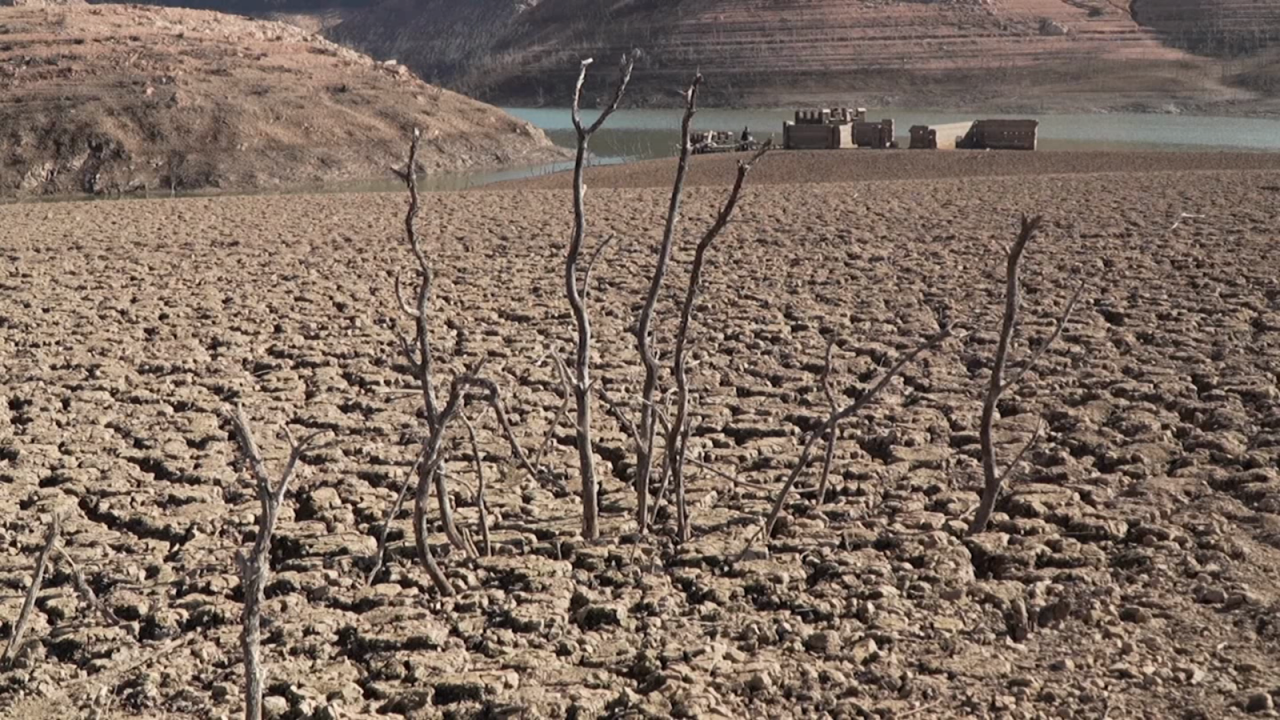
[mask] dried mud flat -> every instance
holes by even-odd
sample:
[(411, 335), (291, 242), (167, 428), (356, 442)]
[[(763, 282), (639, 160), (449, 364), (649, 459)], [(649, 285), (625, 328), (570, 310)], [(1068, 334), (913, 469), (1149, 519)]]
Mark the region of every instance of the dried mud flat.
[[(579, 540), (571, 432), (562, 425), (550, 456), (563, 475), (538, 486), (506, 467), (507, 451), (486, 416), (480, 428), (497, 556), (469, 564), (434, 537), (460, 596), (442, 601), (414, 561), (402, 517), (389, 580), (370, 588), (361, 582), (374, 532), (412, 458), (421, 425), (394, 342), (391, 278), (409, 262), (398, 231), (405, 200), (399, 194), (213, 198), (0, 207), (0, 361), (6, 405), (0, 408), (0, 616), (11, 633), (46, 518), (63, 512), (66, 548), (125, 625), (107, 628), (79, 605), (63, 564), (46, 583), (29, 637), (40, 641), (0, 681), (0, 716), (212, 718), (239, 714), (238, 583), (232, 555), (251, 537), (257, 506), (220, 412), (242, 402), (275, 463), (286, 451), (273, 426), (332, 429), (337, 444), (310, 455), (277, 535), (267, 612), (270, 711), (280, 717), (1081, 717), (1213, 718), (1271, 712), (1280, 695), (1280, 263), (1276, 258), (1280, 172), (1231, 171), (755, 186), (719, 246), (698, 312), (695, 439), (700, 462), (774, 490), (826, 406), (818, 382), (827, 337), (837, 337), (836, 385), (854, 395), (882, 365), (937, 329), (933, 307), (944, 306), (968, 333), (914, 367), (842, 436), (835, 497), (820, 509), (798, 497), (764, 557), (728, 563), (758, 523), (771, 495), (693, 467), (694, 542), (629, 539), (628, 440), (607, 418), (599, 424), (605, 542)], [(437, 252), (440, 349), (450, 370), (483, 356), (506, 390), (521, 441), (536, 445), (560, 401), (545, 349), (565, 346), (572, 332), (558, 274), (570, 217), (566, 192), (526, 190), (430, 195), (421, 227)], [(1044, 338), (1081, 277), (1090, 285), (1064, 337), (1001, 407), (1000, 442), (1021, 443), (1042, 418), (1047, 428), (1001, 504), (991, 533), (963, 540), (961, 518), (978, 501), (977, 421), (1002, 298), (1000, 258), (1021, 211), (1049, 213), (1025, 270), (1026, 324), (1017, 349)], [(634, 398), (640, 373), (628, 329), (651, 263), (667, 191), (591, 185), (592, 238), (619, 237), (594, 276), (599, 375), (613, 396)], [(687, 273), (692, 235), (709, 222), (724, 189), (692, 188), (675, 271)], [(474, 527), (469, 453), (460, 441), (449, 458), (462, 519)], [(659, 343), (670, 342), (673, 293), (660, 305)]]

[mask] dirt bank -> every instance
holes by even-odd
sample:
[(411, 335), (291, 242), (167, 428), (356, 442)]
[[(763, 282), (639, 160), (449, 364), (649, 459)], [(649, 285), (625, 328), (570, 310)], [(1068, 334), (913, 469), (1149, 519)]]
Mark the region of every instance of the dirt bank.
[[(240, 586), (232, 557), (251, 540), (257, 504), (219, 413), (242, 402), (273, 466), (285, 451), (275, 427), (331, 429), (336, 445), (309, 455), (279, 525), (264, 627), (271, 708), (290, 718), (694, 717), (1219, 718), (1268, 711), (1280, 697), (1280, 260), (1280, 170), (995, 177), (817, 185), (754, 184), (712, 259), (694, 331), (695, 458), (711, 469), (691, 473), (694, 543), (622, 542), (633, 509), (627, 436), (606, 418), (597, 427), (605, 542), (579, 541), (572, 432), (562, 423), (546, 459), (555, 472), (537, 483), (510, 469), (491, 416), (478, 419), (497, 557), (470, 563), (432, 537), (459, 597), (442, 600), (414, 561), (407, 516), (394, 522), (394, 566), (373, 588), (361, 581), (376, 529), (413, 457), (422, 426), (395, 342), (394, 276), (412, 265), (399, 237), (404, 198), (395, 194), (205, 198), (0, 206), (0, 607), (0, 640), (10, 632), (46, 519), (62, 512), (67, 550), (123, 625), (111, 628), (78, 604), (64, 562), (49, 576), (28, 636), (36, 642), (14, 671), (0, 673), (0, 717), (207, 718), (238, 715)], [(572, 340), (559, 266), (571, 219), (565, 190), (431, 194), (421, 228), (437, 266), (437, 360), (447, 374), (481, 358), (505, 391), (519, 441), (532, 448), (551, 424), (561, 387), (545, 353)], [(997, 436), (1007, 457), (1043, 423), (1039, 442), (1020, 466), (989, 534), (959, 537), (980, 485), (977, 422), (1002, 300), (1000, 262), (1021, 211), (1049, 216), (1024, 272), (1026, 324), (1014, 347), (1019, 358), (1043, 338), (1082, 277), (1088, 288), (1064, 337), (1001, 405)], [(640, 368), (628, 329), (653, 260), (667, 188), (609, 189), (602, 182), (589, 190), (590, 241), (618, 237), (591, 277), (600, 381), (614, 397), (635, 398)], [(752, 532), (826, 402), (818, 380), (827, 338), (837, 338), (833, 380), (840, 394), (857, 396), (881, 367), (936, 329), (935, 309), (945, 308), (965, 333), (906, 373), (864, 416), (847, 424), (835, 458), (836, 494), (824, 507), (791, 502), (767, 558), (726, 564)], [(668, 349), (673, 308), (697, 233), (713, 218), (724, 189), (693, 187), (655, 337)], [(477, 527), (466, 435), (451, 440), (448, 468), (463, 524)]]

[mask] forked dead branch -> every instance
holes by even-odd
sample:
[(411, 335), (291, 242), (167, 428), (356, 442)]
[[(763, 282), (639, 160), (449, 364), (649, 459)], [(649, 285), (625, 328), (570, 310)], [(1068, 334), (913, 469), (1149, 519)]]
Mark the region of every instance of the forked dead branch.
[(636, 332), (637, 348), (644, 367), (645, 374), (642, 392), (636, 454), (637, 523), (642, 534), (647, 531), (649, 519), (650, 478), (652, 470), (656, 435), (656, 395), (658, 388), (660, 367), (652, 345), (652, 325), (654, 312), (669, 266), (685, 181), (692, 152), (691, 126), (697, 107), (697, 95), (703, 78), (699, 73), (686, 91), (686, 106), (681, 125), (680, 153), (657, 260), (646, 298), (638, 320)]
[(582, 536), (589, 540), (599, 538), (598, 501), (598, 482), (595, 471), (592, 429), (590, 361), (591, 343), (591, 325), (587, 305), (587, 285), (579, 281), (579, 271), (586, 235), (585, 190), (584, 174), (588, 157), (590, 139), (616, 110), (625, 92), (633, 71), (638, 53), (632, 52), (622, 58), (619, 77), (610, 102), (603, 108), (595, 121), (589, 125), (584, 124), (581, 112), (581, 100), (588, 69), (593, 59), (582, 60), (573, 98), (572, 118), (577, 140), (573, 181), (574, 226), (564, 268), (565, 292), (573, 313), (577, 332), (577, 340), (573, 368), (573, 388), (577, 409), (575, 428), (581, 480), (581, 494), (583, 511)]
[(244, 694), (246, 720), (260, 720), (263, 716), (262, 700), (267, 678), (261, 654), (261, 615), (270, 566), (271, 541), (290, 481), (303, 454), (314, 445), (316, 439), (327, 431), (318, 431), (297, 440), (284, 428), (290, 447), (290, 453), (278, 481), (273, 481), (241, 408), (237, 407), (229, 417), (243, 456), (252, 477), (261, 506), (256, 536), (250, 557), (237, 552), (237, 562), (241, 573), (244, 598), (241, 639), (245, 675)]
[(967, 532), (971, 535), (985, 531), (1007, 478), (1017, 464), (1039, 437), (1039, 428), (1004, 471), (998, 472), (993, 436), (994, 417), (1001, 396), (1016, 385), (1035, 364), (1041, 356), (1060, 336), (1085, 287), (1083, 282), (1071, 297), (1052, 334), (1035, 350), (1027, 361), (1006, 381), (1004, 376), (1011, 342), (1017, 327), (1020, 298), (1019, 270), (1022, 258), (1028, 244), (1042, 229), (1042, 216), (1027, 217), (1023, 215), (1019, 235), (1007, 253), (1005, 306), (1000, 335), (982, 411), (980, 430), (980, 438), (984, 480), (984, 490), (974, 518)]
[(37, 557), (33, 574), (21, 611), (3, 655), (0, 659), (0, 668), (9, 669), (21, 650), (23, 638), (28, 626), (53, 552), (59, 539), (61, 527), (60, 518), (55, 515), (51, 520), (47, 529), (42, 547)]

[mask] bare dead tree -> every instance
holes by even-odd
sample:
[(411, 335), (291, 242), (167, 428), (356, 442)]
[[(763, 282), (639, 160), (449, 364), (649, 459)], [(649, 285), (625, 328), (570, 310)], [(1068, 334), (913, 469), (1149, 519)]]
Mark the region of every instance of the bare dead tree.
[(656, 434), (655, 409), (654, 403), (659, 381), (659, 364), (651, 345), (652, 337), (651, 326), (656, 305), (668, 270), (686, 176), (692, 151), (691, 126), (697, 107), (697, 95), (703, 76), (697, 74), (686, 92), (686, 108), (682, 119), (680, 153), (657, 260), (646, 298), (638, 319), (636, 332), (637, 348), (645, 369), (636, 459), (637, 521), (641, 535), (647, 531), (649, 510), (650, 479)]
[(266, 672), (261, 655), (261, 611), (269, 570), (271, 541), (290, 480), (301, 457), (324, 431), (317, 431), (296, 442), (286, 427), (284, 431), (289, 440), (290, 454), (278, 481), (274, 484), (240, 406), (229, 416), (243, 456), (253, 477), (261, 505), (256, 536), (251, 556), (247, 557), (238, 552), (237, 561), (241, 572), (244, 597), (241, 640), (245, 670), (245, 720), (261, 720), (263, 692), (266, 684)]
[[(430, 302), (434, 276), (432, 267), (416, 230), (416, 222), (421, 203), (417, 183), (417, 158), (421, 137), (420, 129), (414, 128), (412, 135), (407, 163), (404, 170), (392, 169), (405, 184), (410, 200), (403, 222), (406, 239), (418, 266), (419, 280), (413, 305), (405, 299), (399, 275), (395, 280), (394, 290), (401, 310), (415, 322), (415, 344), (400, 334), (399, 341), (403, 352), (419, 384), (428, 431), (426, 443), (439, 434), (439, 410), (434, 389), (433, 357), (430, 328)], [(452, 545), (466, 552), (469, 548), (454, 521), (447, 480), (441, 462), (431, 469), (432, 476), (420, 480), (419, 485), (427, 479), (434, 478), (441, 519), (446, 536)], [(420, 474), (428, 471), (425, 463), (419, 466)]]
[(874, 400), (889, 384), (892, 380), (921, 355), (931, 350), (952, 336), (952, 328), (947, 326), (902, 358), (854, 401), (842, 408), (832, 412), (821, 426), (810, 434), (798, 460), (779, 493), (762, 528), (749, 539), (738, 557), (739, 562), (746, 556), (756, 539), (763, 535), (766, 539), (772, 535), (773, 529), (791, 490), (808, 465), (814, 448), (819, 439), (827, 437), (840, 422), (855, 415)]
[(677, 534), (682, 543), (690, 538), (690, 528), (683, 473), (689, 434), (689, 389), (687, 371), (688, 336), (695, 302), (699, 291), (709, 249), (728, 224), (738, 204), (747, 176), (754, 166), (772, 147), (772, 141), (768, 141), (746, 161), (739, 161), (735, 182), (725, 203), (713, 224), (702, 237), (695, 250), (694, 260), (684, 298), (675, 344), (672, 373), (676, 383), (677, 397), (675, 413), (667, 439), (666, 461), (675, 495), (677, 514)]
[(0, 656), (0, 667), (7, 669), (11, 667), (22, 647), (22, 641), (30, 622), (37, 598), (42, 586), (51, 555), (59, 539), (61, 524), (59, 517), (55, 514), (52, 518), (46, 531), (42, 547), (37, 556), (31, 584), (28, 589), (22, 608), (3, 656)]
[(487, 557), (492, 555), (492, 550), (485, 495), (486, 486), (484, 470), (478, 441), (474, 426), (471, 420), (464, 413), (459, 415), (467, 431), (471, 445), (477, 485), (475, 498), (479, 519), (483, 548), (483, 555)]
[(592, 438), (590, 362), (591, 326), (586, 303), (586, 284), (579, 286), (579, 267), (586, 235), (585, 192), (584, 174), (590, 138), (617, 108), (629, 83), (637, 53), (629, 53), (622, 58), (619, 77), (611, 100), (592, 125), (585, 125), (581, 116), (581, 101), (588, 68), (593, 62), (590, 58), (582, 61), (573, 99), (572, 120), (576, 132), (577, 147), (574, 171), (574, 226), (565, 264), (565, 291), (574, 316), (577, 333), (577, 343), (574, 366), (574, 393), (577, 406), (576, 433), (582, 489), (583, 520), (582, 533), (585, 539), (599, 538), (598, 509), (598, 485), (594, 465)]
[(1039, 436), (1039, 429), (1003, 472), (998, 472), (993, 437), (994, 416), (1001, 396), (1017, 384), (1043, 354), (1060, 336), (1085, 286), (1083, 282), (1070, 299), (1051, 336), (1035, 350), (1027, 361), (1006, 381), (1004, 376), (1011, 342), (1017, 327), (1020, 301), (1019, 273), (1020, 265), (1026, 247), (1042, 228), (1042, 216), (1027, 217), (1023, 215), (1019, 235), (1007, 253), (1007, 282), (1003, 320), (981, 419), (980, 438), (984, 480), (984, 490), (974, 518), (968, 529), (969, 536), (985, 531), (1008, 475)]

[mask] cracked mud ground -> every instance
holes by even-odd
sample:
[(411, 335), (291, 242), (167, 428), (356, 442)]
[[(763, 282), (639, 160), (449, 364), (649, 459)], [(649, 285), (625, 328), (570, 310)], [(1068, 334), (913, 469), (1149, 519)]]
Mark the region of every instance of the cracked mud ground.
[[(287, 452), (277, 427), (331, 429), (335, 445), (309, 454), (278, 528), (266, 612), (269, 712), (275, 717), (946, 717), (1211, 718), (1273, 713), (1280, 696), (1280, 350), (1279, 172), (1130, 173), (754, 187), (717, 247), (697, 315), (693, 445), (702, 467), (690, 467), (695, 541), (676, 548), (664, 536), (634, 543), (628, 437), (597, 407), (605, 542), (580, 541), (572, 432), (562, 423), (546, 460), (558, 472), (536, 483), (512, 467), (491, 415), (478, 416), (496, 555), (471, 563), (432, 538), (460, 595), (442, 601), (413, 557), (407, 516), (395, 521), (392, 567), (373, 588), (362, 582), (377, 527), (413, 457), (423, 425), (394, 338), (393, 276), (411, 265), (400, 231), (405, 199), (399, 194), (206, 198), (0, 207), (0, 517), (0, 638), (11, 634), (47, 518), (64, 515), (64, 546), (123, 625), (108, 627), (79, 602), (65, 563), (47, 578), (22, 657), (0, 680), (0, 717), (218, 718), (240, 714), (237, 550), (251, 540), (258, 507), (221, 413), (242, 402), (273, 465)], [(565, 191), (514, 190), (428, 196), (420, 226), (437, 264), (436, 342), (444, 376), (481, 357), (504, 389), (519, 439), (530, 449), (545, 435), (561, 398), (547, 349), (566, 349), (572, 332), (559, 274), (571, 214)], [(980, 486), (977, 422), (1002, 304), (1003, 254), (1021, 212), (1046, 212), (1048, 229), (1031, 247), (1024, 273), (1024, 321), (1013, 362), (1046, 336), (1080, 279), (1089, 285), (1064, 336), (1001, 404), (998, 436), (1006, 462), (1042, 421), (1042, 438), (1020, 466), (988, 534), (961, 538)], [(619, 238), (594, 275), (597, 371), (611, 395), (634, 402), (641, 376), (629, 329), (653, 260), (667, 190), (590, 187), (591, 239)], [(837, 338), (833, 380), (853, 396), (887, 363), (934, 331), (940, 306), (968, 333), (910, 369), (866, 414), (843, 427), (831, 499), (817, 509), (803, 492), (790, 502), (766, 555), (728, 565), (761, 518), (775, 489), (827, 407), (819, 383), (827, 337)], [(680, 245), (659, 314), (658, 345), (667, 351), (694, 236), (710, 222), (724, 188), (690, 189)], [(448, 466), (462, 523), (475, 528), (471, 455), (464, 433), (452, 439)]]

